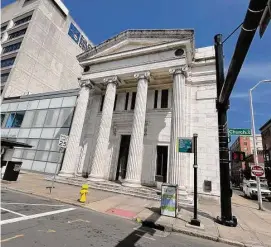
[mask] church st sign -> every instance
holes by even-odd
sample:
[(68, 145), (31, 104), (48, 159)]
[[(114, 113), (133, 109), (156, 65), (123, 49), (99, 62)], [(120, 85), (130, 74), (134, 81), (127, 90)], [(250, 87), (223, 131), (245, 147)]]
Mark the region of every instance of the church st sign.
[(228, 132), (230, 136), (233, 135), (245, 136), (249, 136), (252, 135), (251, 130), (252, 129), (246, 129), (234, 128), (230, 128), (228, 131)]

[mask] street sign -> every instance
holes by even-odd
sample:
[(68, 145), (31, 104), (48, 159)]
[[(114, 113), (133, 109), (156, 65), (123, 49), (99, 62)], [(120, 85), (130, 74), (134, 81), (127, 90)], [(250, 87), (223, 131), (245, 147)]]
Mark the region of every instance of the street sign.
[(266, 7), (264, 11), (261, 19), (259, 25), (259, 33), (261, 39), (262, 37), (265, 32), (270, 21), (271, 15), (271, 0), (269, 0)]
[(68, 136), (63, 134), (61, 134), (59, 139), (58, 146), (62, 148), (66, 148), (67, 146), (68, 140)]
[(259, 177), (263, 177), (265, 176), (265, 172), (263, 166), (257, 165), (253, 165), (251, 169), (251, 172), (253, 176)]
[(235, 135), (245, 136), (249, 136), (252, 135), (251, 130), (252, 129), (246, 129), (234, 128), (230, 128), (228, 131), (228, 132), (230, 136)]
[(192, 138), (180, 138), (182, 137), (178, 138), (177, 149), (178, 147), (178, 152), (185, 153), (192, 153)]

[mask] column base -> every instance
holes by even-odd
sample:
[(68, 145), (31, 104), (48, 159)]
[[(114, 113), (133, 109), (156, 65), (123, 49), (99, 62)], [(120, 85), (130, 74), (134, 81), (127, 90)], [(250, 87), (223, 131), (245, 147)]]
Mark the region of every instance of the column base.
[(57, 176), (66, 178), (70, 178), (75, 177), (75, 174), (73, 173), (64, 172), (60, 171), (59, 175), (58, 173)]
[(93, 175), (90, 174), (87, 180), (95, 182), (101, 182), (106, 180), (104, 178), (99, 176)]
[(142, 187), (142, 184), (141, 186), (140, 181), (126, 180), (124, 180), (122, 184), (122, 185), (126, 187), (130, 187), (137, 188)]

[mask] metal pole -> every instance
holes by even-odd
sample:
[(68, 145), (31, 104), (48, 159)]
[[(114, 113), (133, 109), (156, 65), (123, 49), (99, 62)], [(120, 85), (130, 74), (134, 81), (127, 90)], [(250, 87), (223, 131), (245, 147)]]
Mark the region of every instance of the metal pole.
[(60, 147), (59, 152), (60, 154), (58, 162), (56, 166), (52, 182), (51, 186), (45, 187), (48, 188), (49, 188), (51, 194), (51, 191), (54, 187), (55, 180), (58, 168), (59, 167), (60, 167), (62, 159), (62, 155), (64, 150), (64, 148)]
[(193, 134), (193, 143), (194, 161), (194, 166), (193, 164), (194, 172), (194, 218), (190, 220), (192, 221), (190, 223), (191, 225), (200, 226), (200, 220), (198, 220), (197, 215), (197, 170), (198, 166), (197, 161), (197, 139), (198, 135), (197, 134)]
[(217, 222), (229, 226), (237, 226), (237, 221), (236, 217), (232, 216), (232, 212), (231, 199), (232, 192), (230, 184), (229, 163), (228, 135), (227, 120), (227, 112), (229, 103), (223, 104), (219, 103), (218, 98), (221, 92), (224, 81), (224, 72), (223, 49), (223, 43), (221, 34), (217, 34), (214, 38), (215, 49), (216, 65), (216, 71), (217, 93), (217, 101), (218, 123), (218, 127), (219, 153), (220, 165), (219, 163), (220, 171), (220, 190), (221, 212), (221, 217), (217, 217)]
[[(249, 93), (250, 97), (250, 106), (251, 114), (252, 132), (254, 148), (254, 161), (255, 165), (258, 165), (258, 157), (257, 153), (256, 138), (255, 129), (254, 114), (252, 98), (252, 90), (254, 89), (250, 89)], [(260, 179), (257, 175), (256, 177), (257, 185), (257, 190), (258, 200), (259, 210), (263, 210), (262, 202), (261, 189), (260, 183)]]

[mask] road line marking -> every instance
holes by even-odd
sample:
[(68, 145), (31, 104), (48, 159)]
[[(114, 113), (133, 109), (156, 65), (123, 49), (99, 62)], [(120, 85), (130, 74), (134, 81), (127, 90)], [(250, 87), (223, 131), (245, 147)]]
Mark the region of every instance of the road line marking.
[(9, 212), (20, 216), (26, 216), (26, 215), (12, 211), (11, 210), (0, 207), (1, 210)]
[(22, 234), (20, 235), (16, 235), (12, 237), (5, 239), (4, 239), (0, 241), (1, 243), (10, 241), (10, 240), (14, 239), (25, 236)]
[(62, 207), (66, 205), (57, 205), (43, 204), (36, 204), (22, 203), (5, 203), (1, 202), (1, 204), (12, 205), (23, 205), (38, 206), (47, 206), (58, 207)]
[(135, 234), (137, 236), (141, 237), (155, 241), (155, 239), (151, 237), (143, 236), (145, 235)]
[(16, 222), (32, 219), (38, 218), (51, 215), (57, 214), (70, 211), (73, 210), (77, 209), (75, 208), (66, 208), (68, 209), (63, 209), (59, 210), (51, 211), (43, 213), (31, 215), (20, 217), (15, 218), (11, 219), (8, 219), (0, 222), (0, 225), (2, 225)]
[(76, 219), (76, 220), (66, 222), (68, 223), (68, 224), (80, 221), (82, 222), (86, 222), (89, 223), (90, 221), (80, 219)]
[(46, 230), (48, 231), (44, 230), (37, 230), (40, 232), (51, 233), (55, 233), (57, 231), (50, 229)]

